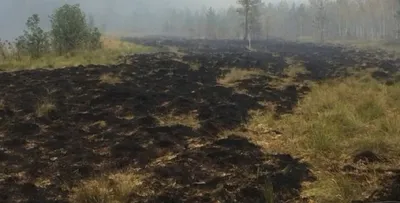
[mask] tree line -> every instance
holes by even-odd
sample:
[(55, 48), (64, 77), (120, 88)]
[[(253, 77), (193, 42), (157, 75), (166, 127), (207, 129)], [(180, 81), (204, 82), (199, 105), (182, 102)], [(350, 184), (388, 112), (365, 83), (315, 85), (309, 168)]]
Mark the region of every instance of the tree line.
[(26, 28), (23, 32), (24, 34), (16, 38), (13, 42), (9, 41), (0, 41), (0, 57), (6, 59), (11, 52), (17, 59), (21, 59), (21, 56), (28, 55), (32, 58), (39, 58), (50, 52), (60, 55), (71, 53), (74, 51), (86, 49), (88, 50), (92, 50), (101, 48), (101, 34), (98, 28), (94, 24), (93, 18), (87, 17), (78, 4), (70, 5), (71, 4), (66, 4), (54, 10), (54, 11), (49, 17), (51, 27), (49, 31), (46, 31), (40, 27), (41, 20), (38, 14), (34, 14), (28, 18), (25, 24)]
[(250, 37), (254, 39), (267, 39), (271, 37), (277, 37), (289, 40), (298, 40), (304, 38), (314, 39), (323, 42), (327, 39), (334, 40), (363, 40), (396, 39), (400, 38), (400, 0), (311, 0), (307, 3), (290, 4), (283, 0), (279, 4), (266, 3), (259, 0), (237, 0), (238, 6), (217, 10), (213, 8), (204, 8), (194, 11), (187, 9), (173, 9), (169, 11), (162, 30), (166, 34), (200, 38), (224, 39), (233, 38), (237, 39), (241, 38), (246, 39)]
[[(327, 40), (384, 40), (400, 39), (400, 0), (311, 0), (307, 3), (296, 3), (290, 4), (284, 0), (274, 4), (259, 0), (231, 0), (238, 5), (223, 9), (208, 8), (204, 7), (199, 9), (170, 9), (163, 13), (161, 18), (157, 18), (159, 23), (153, 24), (156, 20), (148, 16), (149, 21), (143, 20), (155, 33), (159, 32), (163, 35), (183, 36), (191, 38), (224, 39), (257, 39), (282, 38), (286, 40), (301, 40), (305, 39), (316, 40), (323, 42)], [(16, 53), (18, 59), (22, 55), (29, 55), (33, 58), (37, 58), (47, 53), (54, 52), (60, 55), (76, 50), (87, 49), (93, 50), (101, 47), (100, 37), (101, 33), (94, 23), (93, 15), (86, 16), (78, 4), (71, 5), (66, 4), (53, 11), (48, 20), (47, 32), (41, 26), (41, 20), (37, 14), (32, 15), (26, 22), (26, 28), (23, 35), (12, 41), (0, 41), (0, 58), (5, 58), (8, 52)]]

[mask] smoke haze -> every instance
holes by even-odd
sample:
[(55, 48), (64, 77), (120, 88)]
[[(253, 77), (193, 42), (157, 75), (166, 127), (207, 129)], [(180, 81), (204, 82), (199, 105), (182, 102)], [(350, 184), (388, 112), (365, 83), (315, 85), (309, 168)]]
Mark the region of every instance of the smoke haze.
[[(236, 0), (145, 0), (117, 0), (113, 1), (107, 0), (2, 0), (0, 4), (0, 38), (9, 40), (14, 38), (22, 33), (25, 27), (25, 23), (28, 17), (35, 13), (39, 14), (41, 18), (43, 28), (48, 30), (49, 26), (48, 16), (52, 13), (54, 9), (66, 3), (72, 4), (79, 3), (85, 12), (93, 16), (97, 26), (103, 26), (109, 32), (128, 32), (133, 31), (137, 32), (150, 33), (159, 32), (160, 28), (164, 22), (163, 21), (166, 17), (171, 9), (189, 9), (193, 11), (211, 7), (217, 9), (228, 8), (232, 6), (237, 6)], [(279, 0), (264, 1), (266, 2), (278, 3)], [(293, 1), (302, 2), (302, 0), (289, 0), (288, 3)]]

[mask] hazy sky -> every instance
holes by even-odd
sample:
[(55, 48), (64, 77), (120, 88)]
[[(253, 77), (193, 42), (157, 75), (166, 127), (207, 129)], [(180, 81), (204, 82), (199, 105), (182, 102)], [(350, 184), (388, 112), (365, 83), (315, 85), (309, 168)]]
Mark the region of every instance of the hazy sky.
[[(162, 6), (183, 7), (192, 7), (190, 8), (197, 7), (205, 6), (220, 7), (228, 7), (231, 5), (236, 5), (237, 0), (112, 0), (65, 0), (0, 0), (0, 11), (2, 10), (1, 8), (7, 8), (11, 5), (16, 5), (25, 4), (35, 6), (41, 5), (45, 4), (49, 2), (66, 3), (75, 3), (79, 2), (81, 4), (85, 5), (89, 5), (93, 8), (98, 8), (113, 4), (118, 5), (124, 4), (127, 8), (132, 7), (143, 5), (153, 5), (158, 7)], [(308, 0), (285, 0), (289, 3), (294, 2), (305, 2)], [(269, 2), (276, 3), (282, 0), (262, 0), (267, 3)]]
[[(185, 1), (179, 0), (146, 0), (149, 1), (153, 1), (157, 3), (161, 1), (165, 2), (168, 5), (175, 5), (173, 6), (184, 5), (190, 7), (194, 7), (209, 6), (223, 8), (229, 7), (231, 5), (237, 5), (237, 0), (183, 0)], [(289, 3), (296, 2), (305, 2), (308, 0), (285, 0)], [(262, 0), (267, 3), (269, 2), (276, 3), (282, 1), (280, 0)], [(136, 1), (134, 0), (133, 0), (131, 1)]]
[[(54, 9), (65, 3), (74, 4), (79, 3), (85, 12), (94, 14), (97, 19), (101, 18), (107, 21), (108, 24), (122, 26), (131, 24), (134, 22), (128, 22), (121, 18), (125, 16), (132, 16), (133, 13), (147, 13), (147, 19), (135, 19), (142, 23), (150, 20), (149, 15), (155, 19), (155, 15), (158, 15), (164, 8), (175, 8), (179, 9), (188, 8), (194, 10), (200, 10), (203, 6), (207, 7), (222, 8), (227, 8), (231, 6), (237, 6), (237, 0), (0, 0), (0, 38), (11, 39), (22, 33), (22, 31), (25, 27), (26, 18), (37, 12), (41, 17), (45, 26), (46, 22), (48, 25), (48, 15), (51, 14)], [(294, 2), (306, 2), (309, 0), (285, 0), (289, 3)], [(282, 0), (264, 0), (265, 4), (270, 2), (277, 3)], [(113, 16), (115, 18), (108, 19)]]
[[(206, 5), (218, 7), (227, 7), (230, 5), (237, 5), (236, 0), (186, 0), (186, 3), (187, 1), (190, 6), (190, 4), (195, 5)], [(296, 2), (307, 2), (307, 0), (285, 0), (289, 3)], [(280, 0), (263, 0), (263, 2), (268, 3), (270, 2), (275, 3), (282, 1)], [(171, 2), (175, 1), (177, 0), (167, 0)], [(150, 1), (152, 0), (148, 0)], [(156, 1), (158, 0), (154, 0)]]

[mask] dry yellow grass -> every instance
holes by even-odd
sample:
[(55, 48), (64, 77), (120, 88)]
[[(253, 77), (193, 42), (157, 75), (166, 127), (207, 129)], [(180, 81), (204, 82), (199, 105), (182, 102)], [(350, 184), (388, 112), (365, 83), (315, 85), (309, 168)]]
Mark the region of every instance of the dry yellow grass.
[(101, 121), (97, 121), (92, 124), (92, 126), (98, 126), (99, 128), (103, 128), (107, 127), (107, 122), (103, 120), (99, 120)]
[(190, 127), (194, 129), (196, 129), (200, 127), (200, 123), (198, 119), (197, 118), (197, 114), (193, 113), (184, 114), (176, 115), (173, 112), (165, 115), (157, 115), (156, 117), (160, 122), (161, 125), (171, 126), (174, 125), (182, 125)]
[(295, 61), (291, 59), (287, 59), (287, 63), (290, 65), (284, 69), (284, 73), (290, 77), (290, 78), (294, 78), (300, 73), (306, 73), (307, 71), (303, 63), (299, 61)]
[(103, 46), (103, 48), (107, 49), (116, 50), (126, 49), (127, 50), (131, 49), (132, 50), (146, 48), (148, 48), (141, 45), (137, 45), (129, 42), (123, 41), (121, 41), (119, 37), (111, 36), (102, 36), (101, 39)]
[(174, 46), (168, 46), (167, 49), (168, 51), (173, 53), (177, 54), (178, 57), (181, 57), (185, 55), (185, 53), (180, 51), (179, 48), (180, 47)]
[(114, 74), (108, 73), (106, 74), (102, 74), (99, 79), (101, 83), (110, 84), (110, 85), (114, 85), (122, 83), (122, 82), (120, 78), (121, 77), (119, 77)]
[(227, 73), (224, 77), (220, 78), (219, 78), (217, 82), (222, 85), (228, 86), (232, 86), (237, 82), (241, 80), (244, 80), (249, 79), (257, 75), (261, 75), (265, 73), (261, 70), (257, 69), (251, 69), (235, 68), (231, 68), (229, 73)]
[(192, 71), (197, 71), (201, 68), (201, 64), (197, 63), (189, 63), (190, 68), (188, 69)]
[[(257, 143), (269, 150), (289, 153), (295, 156), (304, 157), (306, 161), (312, 164), (314, 172), (319, 180), (307, 186), (303, 194), (312, 197), (317, 202), (348, 202), (355, 199), (362, 198), (363, 192), (375, 190), (378, 177), (374, 173), (364, 174), (363, 181), (360, 182), (360, 177), (356, 178), (339, 172), (341, 167), (352, 162), (353, 155), (359, 151), (368, 150), (390, 161), (388, 162), (367, 165), (372, 171), (377, 167), (396, 167), (400, 164), (397, 158), (400, 154), (400, 148), (396, 147), (400, 140), (400, 84), (388, 86), (379, 83), (370, 77), (370, 76), (358, 78), (350, 78), (339, 81), (331, 81), (313, 87), (311, 92), (299, 103), (293, 114), (283, 116), (280, 120), (275, 120), (269, 111), (261, 111), (253, 112), (253, 117), (247, 126), (253, 133), (250, 137)], [(270, 129), (278, 130), (282, 134), (277, 134)]]
[(129, 112), (130, 113), (128, 113), (124, 116), (122, 117), (127, 120), (131, 120), (135, 118), (134, 114)]
[(0, 61), (0, 71), (9, 71), (25, 69), (48, 68), (61, 68), (67, 66), (71, 66), (93, 64), (111, 64), (117, 62), (118, 57), (124, 54), (139, 53), (152, 51), (153, 48), (122, 41), (115, 37), (102, 37), (103, 48), (96, 50), (78, 50), (72, 53), (60, 56), (56, 55), (55, 53), (51, 53), (37, 59), (32, 59), (28, 56), (22, 56), (20, 60), (17, 60), (16, 57), (11, 56), (4, 60)]
[(299, 74), (304, 74), (308, 73), (302, 61), (298, 61), (294, 59), (290, 58), (286, 58), (285, 60), (288, 65), (288, 66), (284, 68), (283, 73), (289, 77), (283, 78), (276, 78), (272, 84), (274, 84), (278, 86), (283, 86), (294, 83), (296, 78), (298, 75)]
[(43, 99), (37, 103), (36, 108), (36, 115), (39, 117), (44, 117), (48, 116), (48, 114), (56, 109), (56, 105), (52, 102), (52, 100), (48, 98), (45, 98)]
[(143, 181), (149, 176), (138, 171), (139, 170), (130, 169), (125, 171), (120, 172), (106, 175), (102, 177), (84, 181), (78, 186), (72, 189), (70, 197), (70, 201), (76, 203), (124, 203), (129, 201), (131, 194), (135, 193), (139, 195), (148, 195), (154, 192), (147, 188)]

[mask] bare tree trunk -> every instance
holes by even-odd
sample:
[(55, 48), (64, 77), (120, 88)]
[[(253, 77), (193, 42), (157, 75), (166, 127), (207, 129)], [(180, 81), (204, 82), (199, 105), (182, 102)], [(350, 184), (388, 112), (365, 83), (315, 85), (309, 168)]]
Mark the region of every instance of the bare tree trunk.
[(248, 38), (248, 47), (250, 51), (252, 48), (251, 39), (251, 35), (249, 35)]
[(300, 25), (300, 37), (304, 35), (304, 30), (303, 32), (304, 28), (303, 25)]
[(324, 28), (321, 28), (320, 33), (320, 39), (321, 43), (324, 43)]
[(318, 22), (318, 27), (320, 38), (320, 43), (324, 43), (324, 22), (321, 20), (322, 21)]
[(248, 8), (245, 8), (245, 18), (244, 33), (244, 40), (247, 40), (248, 38), (248, 27), (249, 29), (248, 25), (249, 24), (248, 22), (249, 12)]

